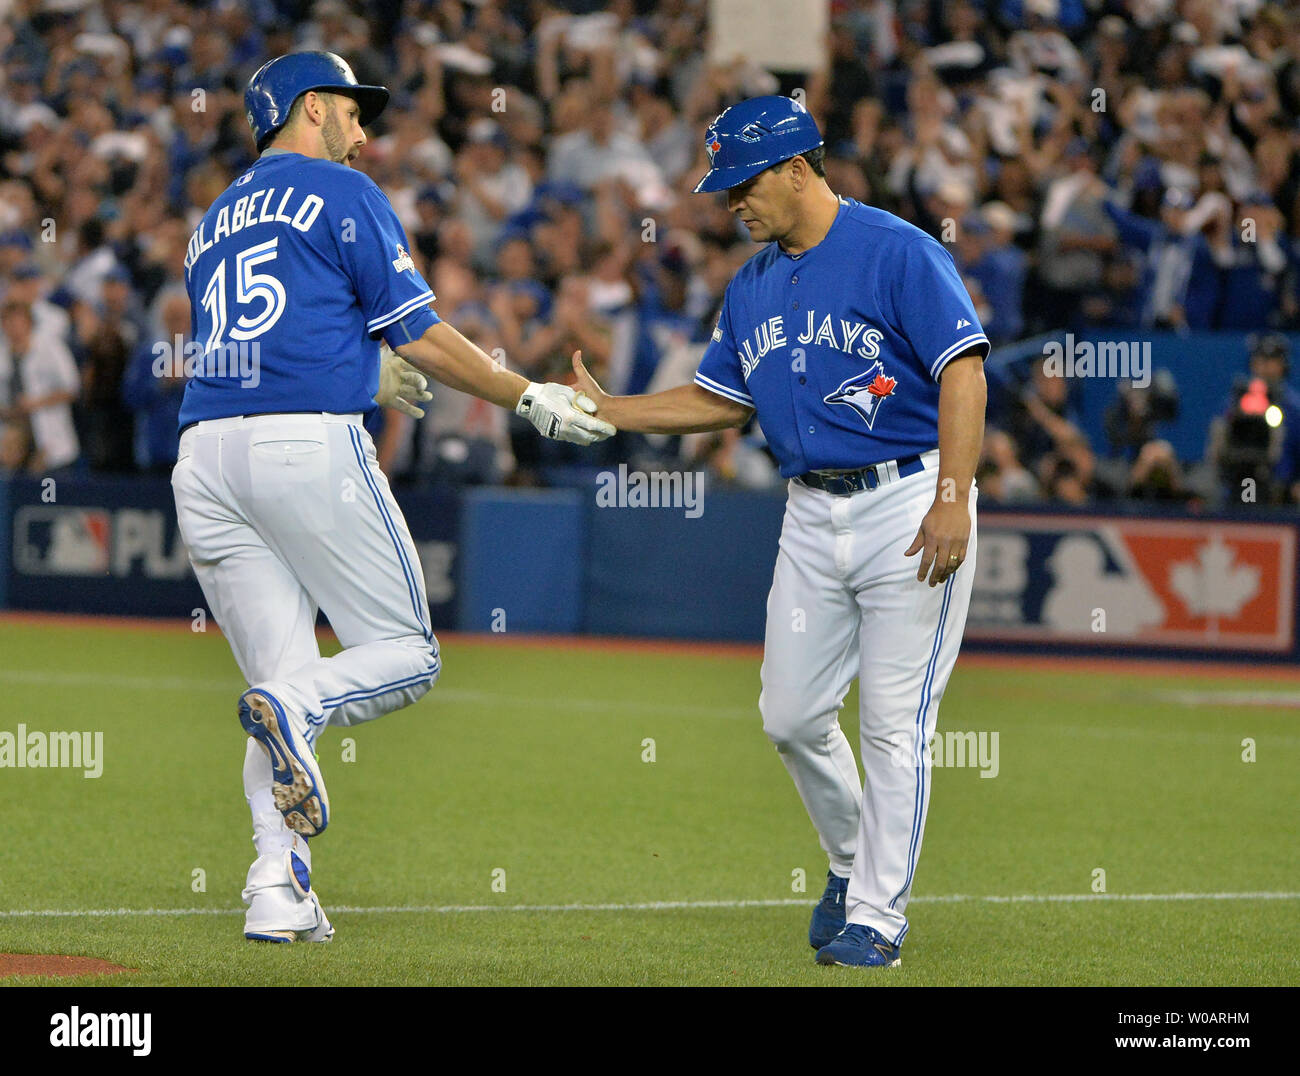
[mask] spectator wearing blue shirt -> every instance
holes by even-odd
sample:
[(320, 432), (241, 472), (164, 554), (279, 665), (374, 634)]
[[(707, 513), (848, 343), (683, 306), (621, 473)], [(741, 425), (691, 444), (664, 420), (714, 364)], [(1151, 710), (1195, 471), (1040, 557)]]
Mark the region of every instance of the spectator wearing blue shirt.
[(1028, 257), (1014, 244), (1015, 212), (1002, 203), (992, 203), (965, 219), (956, 252), (962, 273), (977, 282), (991, 311), (991, 317), (984, 321), (986, 332), (995, 344), (1011, 341), (1021, 337), (1024, 327), (1022, 304)]
[(1281, 308), (1279, 290), (1292, 284), (1294, 276), (1292, 263), (1284, 244), (1282, 215), (1265, 192), (1255, 191), (1242, 198), (1235, 227), (1230, 232), (1231, 252), (1224, 275), (1221, 304), (1216, 328), (1246, 330), (1270, 323), (1270, 316)]

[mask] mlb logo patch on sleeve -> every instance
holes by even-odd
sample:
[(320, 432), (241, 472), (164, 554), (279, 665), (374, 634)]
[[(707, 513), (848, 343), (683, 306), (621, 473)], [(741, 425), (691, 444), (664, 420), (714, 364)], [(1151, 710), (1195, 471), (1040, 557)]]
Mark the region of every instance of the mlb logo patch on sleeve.
[(410, 271), (414, 271), (414, 263), (409, 254), (401, 244), (397, 244), (397, 250), (398, 256), (392, 263), (396, 272)]

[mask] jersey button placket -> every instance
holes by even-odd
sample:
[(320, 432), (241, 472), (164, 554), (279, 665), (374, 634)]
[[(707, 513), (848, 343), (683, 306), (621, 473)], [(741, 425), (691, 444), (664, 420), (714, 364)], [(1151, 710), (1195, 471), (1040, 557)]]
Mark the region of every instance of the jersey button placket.
[[(790, 279), (790, 285), (797, 285), (799, 281), (799, 277), (797, 274), (793, 274)], [(798, 383), (801, 385), (807, 385), (807, 377), (802, 375), (798, 379)], [(796, 300), (793, 304), (793, 308), (797, 310), (798, 308), (798, 303)]]
[[(800, 410), (799, 401), (793, 390), (793, 385), (791, 385), (794, 410), (797, 416)], [(797, 285), (799, 280), (798, 273), (793, 273), (790, 279), (790, 285)], [(801, 375), (798, 379), (798, 383), (802, 386), (807, 384), (807, 377)], [(791, 308), (797, 311), (800, 305), (798, 300), (792, 300)], [(815, 434), (815, 427), (810, 424), (807, 428), (807, 434)]]

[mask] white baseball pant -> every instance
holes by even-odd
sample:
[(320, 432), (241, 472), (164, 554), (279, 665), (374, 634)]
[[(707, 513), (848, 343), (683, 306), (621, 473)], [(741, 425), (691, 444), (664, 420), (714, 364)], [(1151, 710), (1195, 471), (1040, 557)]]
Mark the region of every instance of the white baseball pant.
[[(438, 645), (430, 626), (424, 580), (417, 553), (359, 415), (313, 414), (263, 414), (202, 422), (184, 432), (172, 478), (180, 529), (202, 591), (248, 685), (274, 685), (274, 694), (306, 719), (308, 739), (313, 742), (326, 724), (349, 726), (414, 703), (430, 689), (440, 672)], [(252, 738), (247, 739), (244, 778), (259, 856), (281, 858), (294, 839), (272, 801), (270, 760)], [(344, 649), (334, 656), (322, 659), (314, 633), (318, 609), (324, 612)], [(249, 879), (265, 874), (255, 863)]]
[[(965, 561), (956, 573), (934, 589), (916, 578), (920, 555), (904, 556), (935, 496), (938, 451), (923, 454), (924, 471), (882, 483), (874, 489), (840, 497), (791, 481), (768, 606), (760, 706), (765, 730), (793, 778), (835, 874), (850, 878), (846, 900), (847, 922), (869, 925), (894, 944), (901, 944), (908, 927), (905, 911), (920, 850), (930, 792), (931, 762), (928, 744), (934, 734), (938, 708), (958, 653), (970, 599), (976, 560), (975, 487), (969, 496), (972, 528)], [(853, 678), (859, 678), (861, 750), (864, 783), (837, 717)]]

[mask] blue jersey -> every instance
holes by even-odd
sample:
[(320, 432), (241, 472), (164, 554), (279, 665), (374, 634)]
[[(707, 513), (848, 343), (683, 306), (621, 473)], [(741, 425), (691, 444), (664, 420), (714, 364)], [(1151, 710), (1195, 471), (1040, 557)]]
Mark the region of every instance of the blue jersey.
[(950, 359), (974, 347), (986, 358), (990, 346), (948, 250), (923, 231), (888, 213), (842, 197), (837, 215), (824, 240), (799, 256), (790, 256), (774, 241), (744, 264), (727, 287), (719, 322), (698, 368), (696, 385), (753, 408), (785, 478), (813, 470), (847, 470), (928, 451), (938, 446), (939, 374)]
[(190, 240), (185, 261), (186, 286), (191, 301), (193, 352), (185, 364), (190, 375), (179, 417), (180, 425), (221, 417), (282, 412), (364, 413), (373, 409), (378, 384), (379, 336), (395, 347), (417, 338), (439, 320), (428, 305), (435, 298), (407, 252), (405, 233), (385, 195), (369, 177), (342, 164), (274, 150), (265, 154), (213, 203)]

